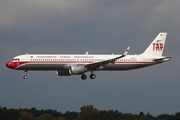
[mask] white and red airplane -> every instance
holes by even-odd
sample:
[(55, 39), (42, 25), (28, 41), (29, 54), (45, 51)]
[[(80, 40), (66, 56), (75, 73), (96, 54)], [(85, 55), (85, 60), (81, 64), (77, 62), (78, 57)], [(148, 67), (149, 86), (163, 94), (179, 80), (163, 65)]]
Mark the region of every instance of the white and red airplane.
[(33, 70), (42, 70), (46, 71), (48, 70), (52, 70), (56, 71), (57, 75), (61, 76), (80, 75), (83, 80), (84, 80), (88, 77), (84, 74), (89, 71), (91, 72), (90, 78), (95, 80), (96, 76), (96, 75), (92, 73), (95, 71), (102, 71), (106, 70), (111, 71), (124, 70), (128, 70), (140, 68), (158, 64), (164, 62), (169, 61), (171, 57), (163, 56), (162, 56), (164, 48), (167, 33), (159, 33), (157, 36), (149, 46), (142, 54), (136, 55), (127, 55), (128, 52), (130, 48), (129, 46), (122, 55), (113, 55), (115, 54), (107, 55), (98, 55), (88, 54), (88, 52), (85, 54), (29, 54), (21, 55), (14, 57), (12, 61), (8, 62), (6, 65), (8, 68), (17, 70), (21, 70), (25, 71), (25, 75), (23, 77), (25, 80), (27, 77), (27, 72)]

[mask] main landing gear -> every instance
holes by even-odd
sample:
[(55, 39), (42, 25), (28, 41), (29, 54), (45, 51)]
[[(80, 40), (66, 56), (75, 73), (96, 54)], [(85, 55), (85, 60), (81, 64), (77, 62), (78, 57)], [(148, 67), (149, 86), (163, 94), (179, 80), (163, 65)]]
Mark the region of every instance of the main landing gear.
[[(91, 74), (89, 77), (92, 79), (95, 79), (96, 77), (96, 75), (92, 73)], [(82, 80), (86, 80), (87, 78), (87, 77), (84, 73), (81, 77)]]
[(29, 71), (25, 70), (24, 73), (25, 71), (25, 75), (22, 77), (25, 79), (27, 79), (27, 72)]

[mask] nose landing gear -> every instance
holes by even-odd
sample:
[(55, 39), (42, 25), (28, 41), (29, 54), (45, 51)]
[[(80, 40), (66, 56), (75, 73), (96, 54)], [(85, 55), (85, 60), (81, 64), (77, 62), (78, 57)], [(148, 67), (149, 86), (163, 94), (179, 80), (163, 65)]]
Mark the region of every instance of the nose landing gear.
[(27, 79), (27, 72), (29, 71), (25, 70), (24, 73), (25, 71), (25, 75), (22, 77), (25, 79)]

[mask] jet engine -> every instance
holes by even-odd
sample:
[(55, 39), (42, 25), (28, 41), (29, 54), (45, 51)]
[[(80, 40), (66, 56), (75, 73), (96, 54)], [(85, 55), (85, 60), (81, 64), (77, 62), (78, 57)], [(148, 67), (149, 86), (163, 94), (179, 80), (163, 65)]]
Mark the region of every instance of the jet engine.
[(84, 65), (73, 65), (69, 67), (69, 69), (71, 72), (71, 74), (85, 74), (83, 73), (87, 72), (87, 67), (86, 69)]
[(73, 74), (74, 75), (80, 75), (85, 73), (86, 71), (87, 73), (87, 70), (84, 65), (73, 65), (69, 66), (65, 66), (64, 69), (65, 70), (57, 70), (56, 73), (58, 76), (69, 76)]

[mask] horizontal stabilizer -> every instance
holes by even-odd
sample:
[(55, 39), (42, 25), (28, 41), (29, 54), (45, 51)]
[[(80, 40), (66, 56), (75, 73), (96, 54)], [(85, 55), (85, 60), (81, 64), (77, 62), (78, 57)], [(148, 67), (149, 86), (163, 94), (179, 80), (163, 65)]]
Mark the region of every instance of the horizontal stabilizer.
[(155, 59), (152, 61), (159, 62), (163, 62), (171, 60), (169, 59), (173, 57), (164, 57), (162, 58)]

